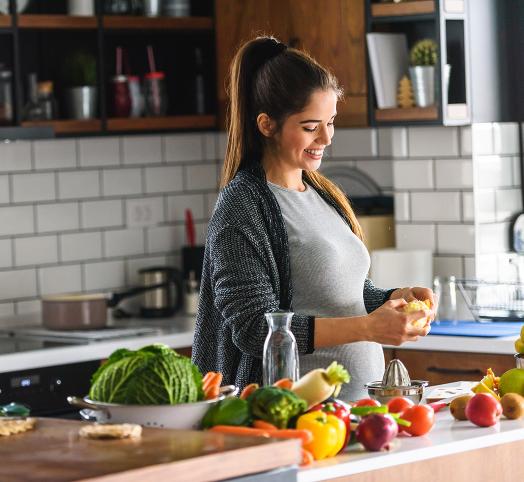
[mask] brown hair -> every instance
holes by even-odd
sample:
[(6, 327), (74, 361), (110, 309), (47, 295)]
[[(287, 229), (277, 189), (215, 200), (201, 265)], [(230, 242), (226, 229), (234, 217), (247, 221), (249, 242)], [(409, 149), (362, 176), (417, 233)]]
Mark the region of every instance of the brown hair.
[[(272, 37), (263, 36), (249, 41), (239, 48), (231, 64), (228, 91), (230, 100), (227, 125), (228, 139), (225, 158), (221, 178), (221, 187), (227, 185), (241, 168), (261, 163), (265, 142), (256, 123), (257, 114), (265, 113), (280, 127), (289, 115), (300, 112), (306, 107), (313, 92), (317, 90), (333, 90), (340, 99), (343, 94), (334, 75), (304, 52), (291, 48)], [(309, 183), (332, 198), (350, 222), (353, 232), (363, 240), (363, 234), (360, 226), (345, 194), (332, 182), (317, 171), (304, 171), (303, 175)]]

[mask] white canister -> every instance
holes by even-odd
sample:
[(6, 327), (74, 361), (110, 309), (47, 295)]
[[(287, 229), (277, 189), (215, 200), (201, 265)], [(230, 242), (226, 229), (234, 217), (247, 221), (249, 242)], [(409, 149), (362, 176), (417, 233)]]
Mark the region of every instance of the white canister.
[(94, 7), (94, 0), (68, 0), (68, 14), (72, 16), (92, 16), (95, 14)]

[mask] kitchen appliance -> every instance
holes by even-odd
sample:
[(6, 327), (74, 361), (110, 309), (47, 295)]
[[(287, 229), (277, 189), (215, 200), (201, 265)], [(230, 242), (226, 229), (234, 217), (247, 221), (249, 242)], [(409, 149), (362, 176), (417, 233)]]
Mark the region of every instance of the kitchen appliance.
[(136, 423), (144, 426), (165, 428), (184, 429), (198, 429), (202, 419), (210, 407), (227, 397), (236, 395), (238, 388), (232, 385), (220, 387), (220, 394), (218, 398), (199, 402), (170, 405), (126, 405), (93, 401), (86, 397), (82, 398), (71, 396), (67, 397), (67, 401), (74, 407), (81, 408), (80, 415), (86, 420), (94, 420), (100, 423)]
[(383, 404), (395, 397), (404, 397), (409, 399), (418, 404), (422, 399), (424, 392), (424, 388), (428, 385), (428, 381), (416, 380), (411, 380), (404, 364), (398, 359), (391, 360), (386, 368), (382, 381), (377, 381), (366, 384), (369, 396)]
[(164, 266), (159, 266), (140, 269), (139, 272), (142, 288), (149, 290), (144, 293), (140, 310), (140, 316), (147, 318), (153, 318), (170, 316), (181, 308), (183, 301), (183, 290), (181, 273), (178, 269)]

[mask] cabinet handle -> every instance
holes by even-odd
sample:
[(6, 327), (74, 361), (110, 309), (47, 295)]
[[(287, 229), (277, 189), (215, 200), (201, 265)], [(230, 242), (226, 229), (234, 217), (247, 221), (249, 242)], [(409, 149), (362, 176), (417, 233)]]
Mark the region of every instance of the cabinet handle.
[(427, 368), (428, 373), (429, 372), (452, 375), (452, 374), (457, 375), (484, 375), (484, 372), (480, 369), (464, 369), (442, 368), (434, 366), (431, 366)]

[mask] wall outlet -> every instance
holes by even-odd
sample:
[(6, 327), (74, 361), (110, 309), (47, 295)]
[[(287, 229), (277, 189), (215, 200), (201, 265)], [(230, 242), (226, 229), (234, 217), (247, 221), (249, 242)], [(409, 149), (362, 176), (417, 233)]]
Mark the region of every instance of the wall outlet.
[(144, 198), (142, 199), (131, 199), (127, 200), (127, 214), (126, 225), (130, 228), (136, 227), (155, 226), (161, 223), (163, 219), (163, 214), (162, 198)]

